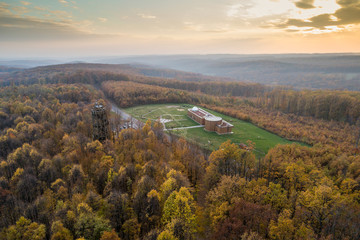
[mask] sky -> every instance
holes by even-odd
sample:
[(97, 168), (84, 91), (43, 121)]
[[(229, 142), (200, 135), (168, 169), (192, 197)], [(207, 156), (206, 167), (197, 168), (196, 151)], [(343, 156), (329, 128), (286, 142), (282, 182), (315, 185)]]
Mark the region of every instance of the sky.
[(0, 0), (0, 58), (106, 56), (143, 55), (152, 54), (213, 54), (217, 53), (238, 54), (298, 53), (317, 53), (360, 52), (360, 0), (180, 0), (52, 0)]

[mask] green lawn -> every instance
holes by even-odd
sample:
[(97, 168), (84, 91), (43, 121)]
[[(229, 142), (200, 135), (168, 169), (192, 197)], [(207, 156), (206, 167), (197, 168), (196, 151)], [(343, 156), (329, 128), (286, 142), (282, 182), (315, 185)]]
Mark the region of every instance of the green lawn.
[[(183, 137), (189, 141), (197, 144), (203, 148), (211, 150), (218, 149), (221, 143), (230, 139), (233, 143), (245, 143), (249, 140), (255, 143), (255, 154), (259, 157), (263, 156), (272, 148), (279, 144), (291, 144), (295, 142), (287, 140), (247, 122), (230, 117), (207, 109), (203, 109), (217, 116), (221, 117), (225, 120), (234, 125), (233, 134), (223, 135), (219, 135), (213, 132), (207, 132), (202, 128), (196, 128), (175, 130), (171, 130), (172, 133)], [(144, 122), (148, 119), (157, 120), (160, 116), (164, 119), (173, 120), (165, 124), (167, 129), (200, 125), (187, 117), (187, 109), (192, 107), (192, 105), (186, 104), (155, 104), (153, 105), (146, 105), (124, 109), (125, 111), (134, 117)], [(297, 144), (305, 145), (302, 142)]]
[(146, 122), (148, 118), (154, 121), (160, 117), (164, 119), (171, 120), (171, 122), (164, 123), (167, 129), (183, 127), (195, 126), (199, 124), (188, 118), (187, 113), (187, 109), (193, 106), (186, 104), (155, 104), (151, 105), (145, 105), (123, 109), (128, 113), (141, 121)]

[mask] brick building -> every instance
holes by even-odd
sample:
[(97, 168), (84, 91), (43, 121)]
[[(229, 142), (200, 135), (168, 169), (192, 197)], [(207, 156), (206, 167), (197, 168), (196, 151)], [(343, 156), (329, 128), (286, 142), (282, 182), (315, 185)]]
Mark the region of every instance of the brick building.
[(188, 109), (188, 116), (195, 121), (200, 124), (205, 126), (204, 128), (206, 131), (215, 132), (219, 134), (227, 134), (232, 133), (232, 131), (233, 125), (225, 121), (220, 117), (218, 117), (204, 110), (197, 107), (192, 107), (194, 108)]

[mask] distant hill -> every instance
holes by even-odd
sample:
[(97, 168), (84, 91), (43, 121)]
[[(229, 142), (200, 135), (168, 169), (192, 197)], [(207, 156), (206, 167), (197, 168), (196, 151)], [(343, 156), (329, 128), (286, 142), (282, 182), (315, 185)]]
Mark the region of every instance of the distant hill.
[(89, 63), (69, 63), (67, 64), (52, 65), (46, 66), (42, 66), (26, 69), (9, 75), (8, 79), (18, 79), (23, 78), (23, 79), (47, 77), (53, 76), (59, 74), (70, 74), (83, 71), (87, 71), (96, 72), (118, 74), (142, 76), (154, 77), (158, 78), (167, 79), (174, 79), (184, 81), (193, 81), (197, 82), (208, 81), (234, 81), (234, 79), (224, 77), (208, 76), (197, 73), (186, 72), (177, 70), (156, 68), (145, 65), (133, 64), (135, 65), (127, 64), (111, 64)]
[(50, 59), (31, 60), (8, 60), (0, 59), (0, 65), (3, 66), (17, 68), (31, 68), (39, 66), (43, 66), (57, 64), (64, 63), (65, 61), (54, 60)]
[[(264, 84), (271, 86), (287, 86), (297, 89), (330, 89), (360, 91), (360, 54), (281, 54), (273, 55), (190, 55), (148, 56), (118, 57), (88, 58), (64, 62), (52, 60), (0, 61), (0, 65), (8, 67), (21, 66), (28, 69), (19, 74), (11, 75), (18, 79), (20, 75), (24, 77), (33, 76), (35, 72), (37, 76), (48, 75), (53, 75), (60, 72), (68, 74), (72, 72), (83, 71), (98, 71), (119, 74), (155, 77), (185, 81), (235, 81)], [(8, 73), (0, 75), (4, 78)], [(38, 66), (33, 68), (29, 66)]]
[(98, 59), (97, 62), (112, 63), (132, 63), (145, 64), (153, 66), (193, 72), (214, 76), (225, 77), (231, 78), (239, 81), (254, 82), (269, 85), (289, 85), (298, 88), (321, 89), (335, 89), (360, 90), (360, 54), (281, 54), (279, 55), (185, 55), (163, 56), (143, 56), (120, 58), (110, 58)]
[(12, 67), (2, 66), (0, 64), (0, 73), (8, 73), (15, 72), (23, 69), (20, 68), (16, 68)]

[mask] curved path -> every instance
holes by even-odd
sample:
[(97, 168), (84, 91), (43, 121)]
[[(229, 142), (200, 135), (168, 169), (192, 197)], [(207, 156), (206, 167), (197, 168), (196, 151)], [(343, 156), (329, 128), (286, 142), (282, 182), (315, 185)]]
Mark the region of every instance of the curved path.
[(121, 117), (123, 119), (129, 121), (130, 125), (132, 128), (137, 129), (141, 128), (145, 125), (142, 122), (134, 118), (123, 110), (118, 107), (117, 106), (117, 105), (107, 99), (111, 104), (111, 111), (115, 113)]

